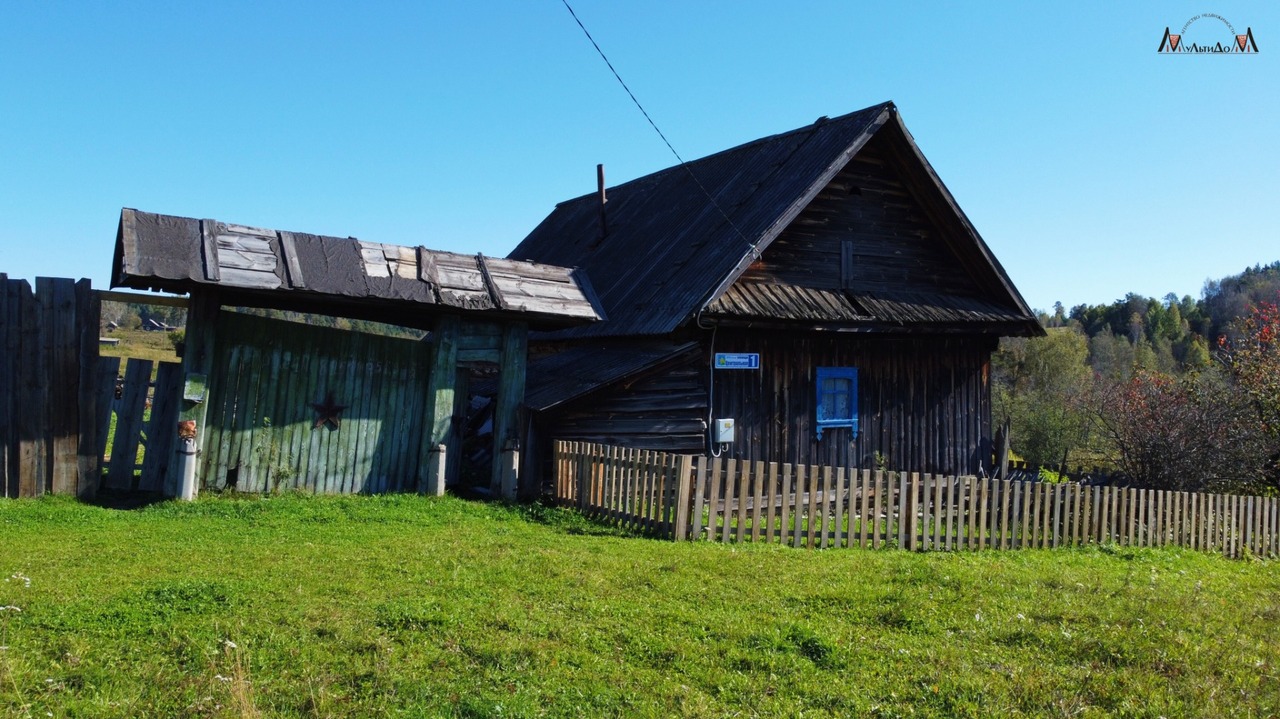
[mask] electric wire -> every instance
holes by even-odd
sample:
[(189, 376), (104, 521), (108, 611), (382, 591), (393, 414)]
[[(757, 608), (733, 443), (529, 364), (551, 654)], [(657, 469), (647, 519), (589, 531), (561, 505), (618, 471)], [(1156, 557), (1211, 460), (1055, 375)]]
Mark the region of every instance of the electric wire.
[(758, 256), (757, 244), (746, 237), (706, 188), (660, 129), (612, 64), (567, 0), (561, 0), (564, 5), (630, 98), (696, 185), (733, 231), (744, 241), (750, 245), (753, 258)]

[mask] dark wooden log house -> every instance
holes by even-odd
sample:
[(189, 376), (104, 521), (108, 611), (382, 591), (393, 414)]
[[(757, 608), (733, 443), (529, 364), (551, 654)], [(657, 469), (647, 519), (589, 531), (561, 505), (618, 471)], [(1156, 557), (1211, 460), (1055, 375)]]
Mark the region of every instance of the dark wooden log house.
[[(528, 387), (538, 451), (546, 455), (552, 439), (578, 439), (691, 453), (715, 452), (743, 459), (943, 473), (975, 473), (991, 467), (990, 357), (1000, 337), (1042, 334), (1033, 313), (917, 146), (891, 102), (753, 142), (562, 203), (508, 257), (580, 268), (588, 272), (608, 320), (536, 337)], [(734, 419), (733, 442), (713, 441), (718, 419)]]

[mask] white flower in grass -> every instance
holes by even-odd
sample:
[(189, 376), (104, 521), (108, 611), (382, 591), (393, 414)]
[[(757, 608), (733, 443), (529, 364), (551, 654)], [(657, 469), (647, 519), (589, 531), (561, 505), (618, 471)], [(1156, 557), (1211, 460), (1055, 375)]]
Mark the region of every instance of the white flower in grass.
[(229, 649), (236, 649), (238, 644), (229, 639), (224, 639), (222, 643)]
[(983, 618), (981, 612), (975, 613), (974, 618), (975, 622), (979, 622), (983, 621)]
[(1019, 612), (1016, 616), (1017, 619), (1021, 621), (1025, 621), (1026, 619), (1025, 615)]
[(218, 681), (225, 682), (230, 682), (232, 678), (224, 676), (220, 674), (215, 674), (214, 679)]

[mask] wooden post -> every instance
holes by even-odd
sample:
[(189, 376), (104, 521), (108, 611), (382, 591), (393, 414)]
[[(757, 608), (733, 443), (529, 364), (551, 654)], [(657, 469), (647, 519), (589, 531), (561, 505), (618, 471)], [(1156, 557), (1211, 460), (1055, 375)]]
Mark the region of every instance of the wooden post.
[[(693, 463), (694, 459), (692, 455), (682, 455), (678, 463), (677, 477), (675, 519), (674, 540), (683, 541), (689, 538), (690, 508), (693, 479)], [(706, 458), (700, 458), (700, 473)]]
[[(183, 386), (179, 400), (179, 421), (195, 421), (198, 454), (210, 450), (204, 441), (208, 434), (206, 422), (208, 405), (212, 395), (212, 381), (214, 374), (214, 356), (216, 345), (216, 326), (220, 305), (216, 290), (202, 289), (192, 291), (188, 306), (182, 366)], [(169, 462), (164, 483), (164, 491), (167, 496), (177, 496), (181, 485), (180, 462)], [(203, 399), (197, 402), (185, 399), (188, 387), (195, 391), (203, 389)], [(195, 481), (197, 492), (205, 478), (200, 475), (198, 459)], [(166, 431), (177, 434), (177, 427), (168, 427)]]
[(527, 325), (521, 322), (508, 325), (503, 330), (499, 383), (494, 412), (494, 452), (495, 461), (491, 477), (491, 494), (510, 500), (516, 500), (519, 483), (518, 471), (508, 468), (508, 462), (502, 461), (500, 453), (517, 452), (522, 448), (523, 439), (520, 435), (523, 429), (521, 418), (524, 403), (527, 353)]
[[(441, 445), (448, 447), (453, 438), (453, 418), (457, 372), (457, 354), (460, 323), (457, 315), (443, 315), (437, 318), (431, 337), (432, 346), (430, 371), (428, 379), (424, 428), (424, 435), (421, 439), (417, 488), (420, 493), (435, 496), (442, 495), (447, 484), (447, 453), (442, 453), (446, 460), (446, 472), (435, 472), (438, 449)], [(501, 458), (495, 455), (495, 464)]]

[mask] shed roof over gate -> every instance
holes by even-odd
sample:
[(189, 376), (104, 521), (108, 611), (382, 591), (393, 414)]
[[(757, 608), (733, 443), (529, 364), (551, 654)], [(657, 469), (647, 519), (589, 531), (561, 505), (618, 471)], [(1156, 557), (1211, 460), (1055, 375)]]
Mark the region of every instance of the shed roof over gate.
[(538, 328), (565, 327), (599, 320), (603, 317), (584, 272), (554, 265), (467, 255), (321, 235), (256, 228), (217, 221), (156, 214), (126, 208), (121, 211), (111, 286), (185, 293), (198, 288), (218, 288), (224, 296), (223, 303), (342, 315), (412, 326), (430, 326), (431, 318), (443, 312), (457, 311), (525, 321)]

